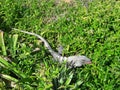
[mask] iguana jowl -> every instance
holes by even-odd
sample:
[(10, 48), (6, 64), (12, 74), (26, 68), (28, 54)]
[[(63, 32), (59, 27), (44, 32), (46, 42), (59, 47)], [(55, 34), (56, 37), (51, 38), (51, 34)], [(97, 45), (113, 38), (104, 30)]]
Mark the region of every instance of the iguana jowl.
[(66, 61), (70, 68), (71, 67), (79, 67), (85, 64), (90, 64), (91, 62), (91, 60), (85, 56), (77, 55), (79, 56), (74, 55), (76, 56), (72, 56), (66, 57), (61, 55), (53, 50), (49, 44), (44, 38), (39, 35), (34, 33), (21, 30), (17, 29), (13, 29), (24, 33), (35, 36), (38, 38), (43, 42), (44, 42), (45, 47), (46, 47), (53, 57), (54, 59), (55, 60), (61, 63), (65, 61)]

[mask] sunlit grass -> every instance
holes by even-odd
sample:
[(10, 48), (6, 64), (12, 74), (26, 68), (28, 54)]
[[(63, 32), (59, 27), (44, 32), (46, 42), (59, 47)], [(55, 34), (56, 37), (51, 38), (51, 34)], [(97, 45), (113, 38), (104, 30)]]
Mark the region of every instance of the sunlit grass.
[[(28, 0), (30, 1), (24, 0), (19, 1), (15, 0), (2, 0), (0, 3), (0, 29), (4, 31), (4, 36), (1, 37), (0, 43), (2, 43), (0, 47), (0, 74), (3, 75), (0, 80), (1, 84), (0, 82), (1, 89), (10, 88), (4, 79), (8, 80), (8, 81), (16, 83), (16, 87), (13, 87), (13, 89), (25, 89), (29, 90), (34, 89), (42, 90), (49, 89), (47, 90), (57, 89), (66, 90), (70, 89), (77, 90), (81, 89), (82, 90), (98, 90), (102, 89), (107, 90), (119, 90), (120, 88), (120, 28), (120, 2), (115, 0), (94, 0), (91, 2), (89, 2), (89, 6), (80, 5), (82, 4), (79, 0), (75, 0), (75, 2), (69, 3), (55, 3), (54, 0)], [(48, 51), (40, 41), (36, 37), (17, 32), (12, 31), (11, 32), (12, 28), (16, 28), (36, 33), (44, 37), (50, 44), (52, 48), (56, 51), (58, 46), (60, 45), (64, 46), (63, 55), (67, 56), (74, 55), (84, 55), (88, 57), (92, 60), (92, 65), (86, 65), (80, 68), (72, 69), (67, 69), (65, 65), (61, 65), (53, 61), (52, 57)], [(39, 51), (33, 52), (36, 48), (39, 48)], [(7, 58), (7, 60), (4, 61), (4, 58)], [(12, 63), (9, 61), (11, 59)], [(3, 77), (3, 76), (7, 76), (8, 77)]]

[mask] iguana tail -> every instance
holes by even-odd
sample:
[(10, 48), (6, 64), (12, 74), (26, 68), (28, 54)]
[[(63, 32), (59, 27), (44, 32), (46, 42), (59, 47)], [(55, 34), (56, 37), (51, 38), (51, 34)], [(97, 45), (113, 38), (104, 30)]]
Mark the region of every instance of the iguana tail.
[(51, 52), (54, 52), (49, 44), (44, 38), (37, 34), (30, 32), (17, 29), (14, 28), (14, 30), (16, 30), (24, 33), (38, 37), (42, 42), (44, 42), (45, 47)]

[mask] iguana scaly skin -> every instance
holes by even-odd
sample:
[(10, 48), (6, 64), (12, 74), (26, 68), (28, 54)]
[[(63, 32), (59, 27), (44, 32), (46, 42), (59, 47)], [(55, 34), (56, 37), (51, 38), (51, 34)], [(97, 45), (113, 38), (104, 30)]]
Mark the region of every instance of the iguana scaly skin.
[(91, 60), (85, 56), (79, 56), (81, 55), (75, 56), (70, 56), (68, 57), (62, 56), (58, 53), (53, 50), (49, 44), (44, 38), (39, 35), (34, 33), (21, 30), (17, 29), (13, 29), (24, 33), (35, 36), (41, 40), (43, 42), (44, 42), (45, 47), (46, 47), (53, 57), (54, 59), (55, 60), (61, 63), (65, 61), (66, 61), (70, 68), (71, 67), (79, 67), (85, 64), (90, 64), (91, 62)]

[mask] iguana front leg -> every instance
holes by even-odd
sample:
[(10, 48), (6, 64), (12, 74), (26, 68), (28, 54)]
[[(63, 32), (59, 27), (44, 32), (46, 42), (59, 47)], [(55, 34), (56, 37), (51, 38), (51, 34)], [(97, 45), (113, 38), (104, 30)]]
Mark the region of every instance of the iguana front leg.
[(62, 55), (63, 51), (63, 46), (61, 44), (57, 49), (59, 54)]

